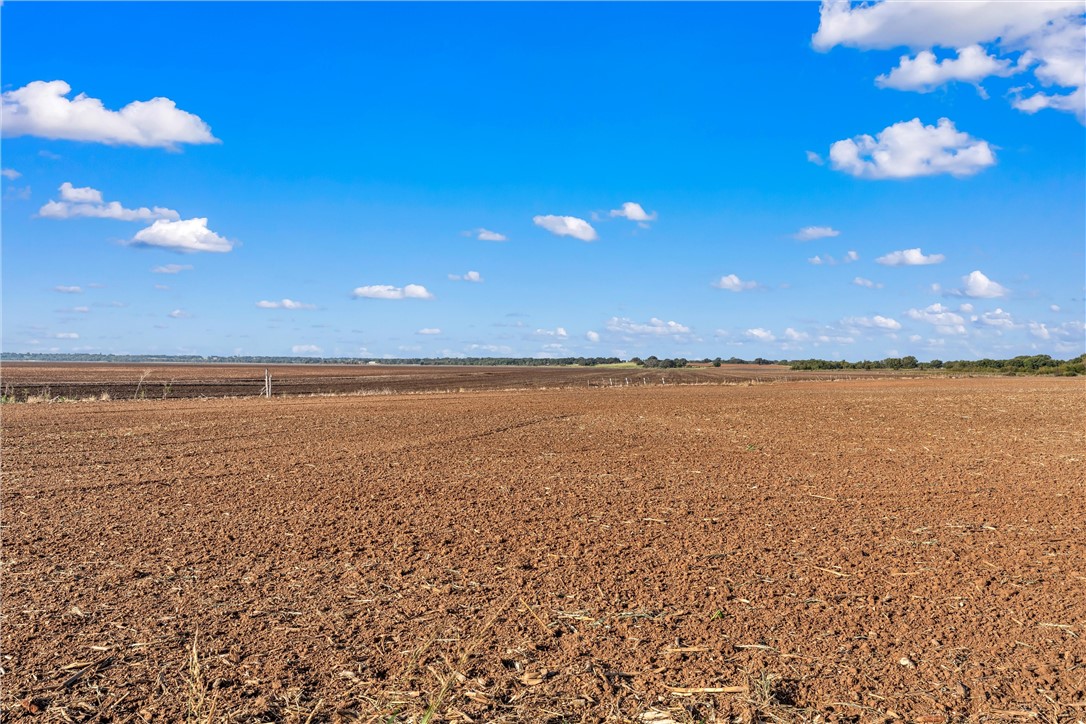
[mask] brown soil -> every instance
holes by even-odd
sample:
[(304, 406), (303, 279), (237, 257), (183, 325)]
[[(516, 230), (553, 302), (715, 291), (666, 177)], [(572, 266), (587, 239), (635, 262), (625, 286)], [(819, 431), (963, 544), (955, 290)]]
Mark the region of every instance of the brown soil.
[(895, 374), (887, 371), (794, 371), (779, 365), (732, 365), (663, 370), (659, 369), (591, 367), (313, 365), (40, 363), (5, 363), (0, 369), (0, 388), (6, 396), (21, 401), (31, 398), (79, 400), (105, 395), (113, 399), (162, 399), (235, 396), (258, 396), (263, 389), (265, 368), (273, 375), (273, 396), (317, 394), (378, 394), (571, 387), (590, 387), (679, 383), (718, 384), (789, 380), (877, 378)]
[(432, 709), (432, 721), (888, 721), (1083, 721), (1086, 716), (1086, 410), (1080, 380), (1020, 379), (847, 381), (729, 386), (642, 386), (475, 393), (14, 405), (3, 406), (3, 592), (0, 703), (5, 721), (419, 721)]

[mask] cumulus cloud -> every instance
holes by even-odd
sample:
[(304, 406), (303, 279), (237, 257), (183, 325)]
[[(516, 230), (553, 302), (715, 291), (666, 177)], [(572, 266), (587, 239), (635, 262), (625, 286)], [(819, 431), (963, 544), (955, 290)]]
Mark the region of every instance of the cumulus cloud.
[(39, 210), (38, 215), (45, 218), (66, 219), (79, 217), (102, 218), (130, 221), (151, 221), (157, 219), (176, 220), (180, 218), (178, 212), (164, 207), (129, 209), (125, 208), (117, 201), (105, 203), (100, 191), (89, 187), (75, 187), (69, 182), (64, 182), (59, 188), (60, 200), (50, 200)]
[(152, 273), (161, 274), (176, 274), (185, 271), (191, 270), (195, 267), (191, 265), (173, 264), (168, 264), (155, 267), (152, 269)]
[(23, 175), (14, 169), (9, 168), (0, 169), (0, 175), (9, 180), (15, 180), (21, 177)]
[(741, 292), (758, 288), (758, 283), (754, 281), (744, 281), (734, 274), (729, 274), (712, 283), (714, 287), (733, 292)]
[(785, 329), (784, 335), (787, 340), (794, 342), (799, 342), (808, 340), (810, 336), (809, 333), (798, 331), (790, 327)]
[(422, 328), (415, 333), (418, 335), (440, 335), (442, 332), (440, 328)]
[(883, 288), (883, 284), (871, 280), (863, 277), (858, 276), (853, 279), (853, 284), (864, 288), (875, 289)]
[(911, 319), (933, 325), (938, 332), (945, 334), (966, 335), (965, 318), (939, 303), (935, 303), (923, 309), (909, 309), (905, 314)]
[(448, 278), (454, 281), (463, 281), (477, 283), (482, 283), (483, 279), (478, 271), (469, 271), (462, 275), (450, 274), (449, 273)]
[(589, 342), (596, 343), (600, 342), (600, 336), (598, 332), (593, 331), (589, 331), (585, 333), (585, 337)]
[(1082, 90), (1086, 73), (1086, 46), (1083, 42), (1086, 20), (1081, 3), (1046, 0), (1013, 3), (996, 0), (976, 0), (972, 2), (930, 2), (918, 3), (884, 2), (854, 5), (848, 0), (823, 0), (819, 29), (811, 40), (816, 49), (825, 51), (839, 45), (870, 49), (943, 47), (957, 49), (959, 58), (938, 63), (921, 52), (914, 61), (882, 77), (889, 82), (898, 71), (900, 85), (910, 90), (926, 90), (940, 83), (959, 79), (977, 83), (987, 75), (1006, 75), (1012, 70), (1007, 61), (987, 53), (1021, 53), (1013, 71), (1032, 68), (1034, 77), (1044, 86), (1062, 86), (1071, 92), (1037, 93), (1026, 98), (1016, 97), (1012, 105), (1029, 114), (1047, 107), (1076, 114), (1081, 122), (1086, 122), (1086, 96)]
[(842, 325), (849, 327), (872, 328), (892, 331), (901, 329), (901, 324), (895, 319), (878, 315), (871, 317), (850, 317), (842, 320)]
[(958, 130), (950, 118), (939, 118), (937, 126), (924, 126), (918, 117), (885, 127), (874, 139), (866, 134), (835, 142), (830, 148), (830, 161), (834, 168), (857, 178), (878, 179), (897, 179), (946, 174), (957, 177), (970, 176), (996, 163), (995, 153), (987, 142), (973, 137)]
[(207, 228), (207, 218), (194, 218), (180, 221), (159, 220), (136, 234), (131, 243), (136, 246), (155, 247), (184, 253), (207, 252), (224, 253), (233, 250), (234, 243)]
[(276, 301), (271, 301), (263, 300), (256, 303), (257, 308), (268, 309), (303, 310), (317, 309), (315, 305), (284, 298), (284, 299)]
[(802, 228), (793, 234), (793, 238), (800, 241), (808, 241), (816, 239), (826, 238), (839, 236), (841, 232), (831, 227), (825, 226), (808, 226)]
[(647, 222), (655, 221), (658, 217), (657, 212), (647, 213), (640, 204), (633, 202), (624, 202), (620, 209), (612, 210), (609, 213), (612, 218), (620, 217), (633, 221), (638, 222), (643, 226), (647, 225)]
[(54, 291), (71, 294), (82, 293), (83, 291), (82, 287), (78, 286), (71, 286), (59, 285), (54, 287)]
[(963, 287), (959, 292), (966, 296), (976, 298), (996, 298), (1006, 296), (1009, 291), (1007, 288), (989, 278), (979, 270), (975, 270), (969, 274), (962, 277)]
[(569, 236), (587, 242), (596, 240), (598, 236), (594, 228), (586, 221), (577, 217), (552, 215), (538, 215), (532, 218), (534, 224), (558, 236)]
[(179, 144), (199, 144), (218, 143), (207, 124), (197, 116), (177, 108), (175, 101), (159, 96), (148, 101), (134, 101), (117, 111), (106, 109), (102, 101), (81, 93), (73, 99), (66, 98), (72, 90), (68, 82), (56, 81), (34, 81), (23, 87), (2, 93), (2, 124), (4, 136), (13, 137), (28, 135), (51, 139), (96, 142), (107, 144), (176, 149)]
[(752, 328), (745, 331), (745, 335), (750, 338), (762, 342), (772, 342), (776, 340), (776, 336), (769, 330), (762, 328)]
[(1011, 313), (1005, 312), (1002, 308), (998, 308), (993, 311), (986, 312), (980, 315), (972, 317), (972, 320), (982, 325), (997, 328), (1003, 330), (1010, 330), (1018, 326), (1014, 323)]
[(563, 339), (568, 337), (568, 333), (563, 327), (559, 326), (552, 330), (539, 328), (535, 330), (534, 334), (541, 336), (561, 338)]
[(468, 235), (475, 234), (478, 240), (495, 242), (503, 242), (509, 240), (506, 235), (480, 227), (470, 232), (466, 232)]
[(678, 336), (690, 334), (691, 329), (683, 324), (673, 321), (667, 321), (657, 318), (651, 318), (647, 324), (635, 322), (627, 318), (612, 317), (606, 323), (606, 328), (610, 331), (622, 334), (631, 335), (664, 336)]
[(939, 254), (924, 255), (919, 247), (905, 250), (894, 251), (887, 254), (876, 259), (876, 263), (888, 266), (903, 266), (926, 265), (938, 264), (945, 260), (945, 255)]
[(416, 284), (408, 284), (401, 288), (389, 285), (378, 285), (360, 286), (353, 290), (352, 296), (356, 298), (365, 298), (395, 300), (410, 299), (431, 299), (435, 297), (424, 286)]
[(907, 55), (901, 56), (899, 63), (890, 73), (877, 76), (875, 82), (879, 87), (922, 92), (929, 92), (946, 82), (961, 81), (976, 84), (990, 76), (1008, 76), (1020, 70), (1007, 59), (1000, 60), (988, 54), (979, 45), (973, 44), (957, 50), (957, 59), (947, 58), (939, 62), (931, 50), (920, 51), (914, 59)]
[(301, 344), (299, 345), (293, 345), (291, 349), (292, 353), (298, 355), (303, 355), (318, 354), (322, 352), (322, 348), (316, 345), (310, 344)]
[(944, 174), (960, 177), (972, 175), (995, 163), (995, 156), (990, 144), (957, 130), (953, 122), (946, 118), (940, 118), (936, 126), (923, 125), (918, 118), (890, 125), (874, 137), (865, 134), (832, 143), (829, 157), (834, 168), (859, 178), (872, 179), (899, 179)]

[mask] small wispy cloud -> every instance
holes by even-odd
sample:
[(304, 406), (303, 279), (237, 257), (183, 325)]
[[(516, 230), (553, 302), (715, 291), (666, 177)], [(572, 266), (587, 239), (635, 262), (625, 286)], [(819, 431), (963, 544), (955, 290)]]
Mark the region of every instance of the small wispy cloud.
[(475, 236), (475, 238), (482, 241), (497, 242), (504, 242), (509, 239), (506, 235), (483, 227), (479, 227), (462, 233), (465, 236)]
[(309, 310), (316, 309), (316, 305), (305, 303), (285, 298), (277, 301), (273, 301), (263, 300), (256, 303), (257, 308), (268, 309), (303, 310)]
[(939, 254), (924, 255), (920, 248), (914, 248), (895, 251), (889, 253), (876, 259), (876, 263), (888, 266), (903, 266), (926, 265), (938, 264), (945, 260), (945, 255)]
[(840, 235), (840, 231), (831, 227), (825, 226), (808, 226), (800, 229), (792, 235), (794, 239), (801, 241), (808, 241), (816, 239), (836, 237)]
[(598, 236), (594, 228), (585, 220), (577, 217), (553, 215), (538, 215), (532, 218), (534, 224), (558, 236), (569, 236), (587, 242), (596, 240)]
[(733, 292), (739, 292), (756, 289), (760, 286), (757, 282), (748, 280), (744, 281), (734, 274), (729, 274), (712, 283), (713, 287)]
[(883, 288), (884, 284), (862, 277), (858, 276), (853, 279), (852, 283), (858, 286), (871, 289), (879, 289)]
[(126, 221), (150, 221), (161, 219), (177, 221), (180, 217), (177, 211), (162, 207), (127, 209), (117, 201), (104, 202), (102, 194), (99, 190), (89, 187), (75, 187), (69, 182), (64, 182), (59, 188), (60, 200), (50, 200), (39, 209), (38, 215), (43, 218), (60, 219), (69, 219), (78, 217), (112, 219)]
[(425, 286), (414, 284), (407, 284), (403, 288), (390, 285), (372, 285), (356, 287), (351, 294), (356, 298), (366, 298), (392, 300), (415, 299), (433, 299), (434, 295), (427, 290)]
[(643, 228), (647, 228), (648, 222), (655, 221), (658, 217), (657, 212), (647, 213), (640, 204), (633, 202), (626, 202), (622, 204), (620, 209), (611, 210), (609, 214), (611, 218), (625, 218), (631, 221), (638, 222)]
[(168, 264), (155, 267), (150, 271), (157, 274), (177, 274), (183, 271), (193, 270), (193, 265), (173, 264)]

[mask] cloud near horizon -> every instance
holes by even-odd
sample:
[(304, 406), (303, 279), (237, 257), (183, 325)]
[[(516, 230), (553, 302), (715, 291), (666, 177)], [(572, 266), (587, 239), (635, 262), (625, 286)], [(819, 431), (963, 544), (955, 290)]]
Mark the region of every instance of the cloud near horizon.
[(204, 144), (221, 143), (212, 134), (209, 125), (194, 114), (178, 109), (174, 101), (161, 96), (147, 101), (133, 101), (117, 111), (106, 109), (102, 101), (80, 93), (73, 99), (67, 98), (73, 88), (62, 80), (32, 82), (23, 87), (2, 93), (2, 122), (4, 137), (33, 136), (55, 140), (65, 140), (145, 147), (157, 147), (175, 150), (179, 144)]

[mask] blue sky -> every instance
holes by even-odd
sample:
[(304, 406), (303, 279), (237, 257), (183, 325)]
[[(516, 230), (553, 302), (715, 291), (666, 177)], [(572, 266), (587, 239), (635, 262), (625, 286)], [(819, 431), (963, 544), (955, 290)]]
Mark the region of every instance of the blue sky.
[(543, 4), (7, 3), (2, 7), (3, 345), (4, 351), (349, 356), (620, 356), (877, 358), (911, 354), (923, 359), (1082, 354), (1086, 260), (1086, 137), (1083, 126), (1082, 3), (957, 3), (856, 7), (843, 3)]

